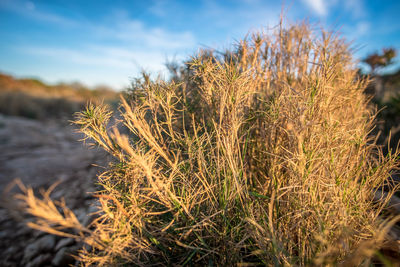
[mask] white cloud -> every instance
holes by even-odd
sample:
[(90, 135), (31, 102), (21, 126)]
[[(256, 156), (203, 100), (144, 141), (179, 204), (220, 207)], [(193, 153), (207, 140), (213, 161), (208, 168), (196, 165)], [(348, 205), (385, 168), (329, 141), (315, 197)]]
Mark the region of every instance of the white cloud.
[(349, 11), (352, 14), (354, 18), (360, 18), (365, 16), (366, 14), (365, 6), (364, 5), (363, 0), (344, 0), (343, 2), (344, 6), (348, 12)]
[(347, 11), (354, 19), (359, 19), (366, 16), (366, 11), (364, 3), (364, 0), (301, 0), (309, 7), (318, 15), (324, 17), (328, 15), (330, 8), (336, 8)]
[(327, 1), (321, 0), (303, 0), (309, 7), (313, 9), (313, 11), (317, 13), (318, 15), (322, 16), (326, 16), (327, 14)]
[(195, 43), (195, 39), (192, 33), (188, 32), (174, 32), (158, 27), (146, 27), (141, 21), (125, 19), (118, 22), (117, 24), (105, 27), (98, 28), (110, 37), (116, 38), (120, 40), (125, 41), (140, 43), (152, 48), (161, 48), (164, 50), (179, 49), (187, 47), (192, 47)]
[(115, 46), (109, 46), (89, 45), (79, 50), (54, 47), (41, 47), (23, 46), (17, 49), (23, 53), (35, 56), (40, 56), (42, 61), (53, 60), (61, 62), (78, 64), (77, 67), (101, 67), (116, 70), (130, 70), (133, 74), (143, 68), (144, 69), (155, 72), (163, 71), (165, 68), (164, 64), (166, 59), (166, 55), (159, 51), (134, 50)]
[(141, 49), (152, 50), (158, 50), (166, 52), (174, 52), (181, 49), (190, 48), (196, 45), (196, 39), (192, 32), (186, 31), (172, 31), (160, 26), (154, 27), (155, 26), (146, 25), (143, 21), (136, 19), (131, 19), (126, 10), (114, 10), (109, 17), (100, 24), (93, 24), (87, 25), (87, 31), (92, 35), (103, 40), (108, 40), (114, 42), (119, 42), (126, 47), (140, 47)]
[(213, 43), (206, 43), (206, 45), (215, 48), (219, 47), (222, 45), (230, 45), (234, 42), (243, 38), (249, 33), (276, 26), (279, 22), (279, 17), (282, 7), (279, 1), (266, 3), (264, 0), (236, 0), (236, 2), (245, 2), (241, 4), (228, 7), (220, 1), (203, 0), (204, 5), (198, 12), (197, 16), (207, 20), (206, 26), (212, 25), (212, 31), (218, 30), (218, 35), (213, 37)]
[(35, 4), (33, 2), (29, 1), (27, 2), (26, 3), (26, 8), (29, 10), (34, 10), (35, 8)]
[(346, 38), (348, 40), (354, 45), (357, 46), (362, 45), (360, 46), (364, 46), (367, 44), (363, 43), (362, 43), (363, 38), (367, 37), (370, 33), (371, 29), (371, 26), (370, 22), (362, 20), (362, 21), (355, 22), (354, 24), (350, 24), (344, 25), (341, 28), (341, 32)]
[[(78, 80), (90, 86), (94, 86), (100, 84), (105, 84), (117, 88), (122, 88), (129, 84), (129, 77), (137, 77), (142, 69), (154, 74), (158, 73), (163, 75), (167, 72), (164, 64), (168, 56), (160, 51), (149, 51), (145, 49), (141, 50), (129, 49), (118, 46), (90, 45), (78, 49), (71, 49), (55, 47), (31, 46), (23, 46), (15, 48), (22, 53), (29, 56), (40, 57), (41, 65), (51, 65), (53, 71), (57, 70), (63, 75), (53, 73), (50, 77), (43, 74), (39, 75), (50, 81), (54, 82), (67, 79), (74, 80)], [(64, 72), (71, 65), (74, 71), (73, 73)], [(56, 64), (52, 63), (45, 62), (56, 62)]]
[(59, 61), (64, 62), (70, 62), (82, 65), (89, 66), (103, 66), (117, 68), (128, 68), (133, 67), (133, 64), (128, 61), (132, 58), (128, 58), (121, 60), (121, 57), (112, 57), (108, 54), (103, 53), (99, 52), (94, 52), (86, 49), (79, 51), (74, 49), (70, 49), (53, 47), (34, 47), (30, 46), (28, 47), (20, 47), (20, 51), (31, 55), (38, 56), (42, 57), (42, 60), (45, 61), (50, 59)]
[(153, 3), (153, 4), (149, 9), (150, 12), (155, 15), (161, 17), (165, 17), (168, 13), (167, 14), (167, 9), (168, 1), (158, 0)]
[[(79, 27), (79, 32), (85, 36), (81, 41), (80, 46), (59, 44), (50, 46), (40, 45), (24, 44), (16, 48), (18, 52), (29, 56), (40, 57), (41, 65), (49, 65), (51, 61), (62, 73), (64, 63), (70, 66), (76, 65), (75, 78), (88, 84), (103, 83), (120, 87), (119, 83), (115, 82), (115, 77), (121, 77), (122, 72), (126, 80), (129, 76), (136, 76), (141, 69), (155, 73), (166, 71), (164, 64), (168, 56), (176, 56), (182, 59), (182, 54), (196, 46), (196, 40), (193, 34), (187, 31), (176, 32), (160, 27), (152, 27), (139, 20), (130, 19), (126, 11), (122, 10), (112, 13), (109, 19), (96, 24), (88, 22), (73, 21), (57, 14), (45, 13), (39, 7), (28, 1), (24, 7), (8, 2), (2, 4), (0, 0), (0, 7), (38, 21), (54, 23), (58, 26), (70, 25), (75, 28)], [(94, 72), (107, 73), (107, 76), (98, 77), (97, 83), (89, 78), (88, 70)]]
[(73, 26), (78, 24), (74, 21), (65, 17), (52, 13), (47, 12), (39, 9), (32, 1), (20, 1), (0, 0), (0, 9), (4, 9), (11, 12), (33, 19), (39, 21), (54, 23), (61, 26)]
[(366, 21), (361, 21), (356, 24), (356, 31), (358, 36), (360, 36), (364, 35), (368, 33), (370, 29), (370, 23)]

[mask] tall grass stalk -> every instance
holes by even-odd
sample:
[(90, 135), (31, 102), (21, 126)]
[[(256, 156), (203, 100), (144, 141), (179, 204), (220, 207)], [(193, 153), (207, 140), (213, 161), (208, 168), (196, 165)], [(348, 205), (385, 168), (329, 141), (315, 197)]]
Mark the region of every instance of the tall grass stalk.
[[(146, 75), (136, 81), (128, 97), (121, 99), (122, 121), (130, 134), (121, 134), (117, 128), (109, 125), (111, 113), (106, 106), (89, 105), (86, 110), (79, 113), (75, 122), (86, 136), (114, 156), (115, 161), (110, 163), (109, 170), (98, 177), (103, 189), (96, 194), (102, 208), (102, 215), (79, 235), (81, 239), (90, 241), (93, 249), (81, 251), (80, 258), (83, 263), (105, 265), (130, 263), (136, 265), (229, 265), (252, 264), (279, 265), (321, 265), (353, 263), (367, 263), (384, 241), (384, 233), (393, 222), (378, 217), (387, 203), (374, 201), (375, 191), (383, 186), (397, 165), (397, 152), (384, 156), (368, 136), (373, 126), (374, 113), (368, 108), (368, 101), (363, 93), (367, 81), (360, 80), (348, 46), (343, 39), (329, 32), (313, 32), (306, 23), (284, 28), (281, 23), (275, 30), (254, 34), (242, 41), (231, 51), (221, 54), (204, 50), (176, 71), (171, 81), (152, 80)], [(41, 219), (36, 222), (42, 229), (63, 229), (63, 224), (47, 215), (50, 211), (38, 206), (29, 194), (25, 200), (28, 210)], [(73, 218), (66, 209), (65, 220)], [(31, 211), (42, 208), (44, 213)]]

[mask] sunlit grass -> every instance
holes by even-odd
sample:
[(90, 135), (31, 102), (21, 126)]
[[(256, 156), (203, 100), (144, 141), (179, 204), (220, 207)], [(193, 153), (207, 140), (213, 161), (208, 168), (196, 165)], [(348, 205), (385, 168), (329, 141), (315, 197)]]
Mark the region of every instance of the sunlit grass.
[[(80, 258), (83, 263), (105, 265), (130, 263), (136, 265), (198, 265), (229, 266), (237, 264), (298, 265), (360, 264), (367, 263), (382, 244), (386, 231), (394, 221), (380, 219), (379, 215), (386, 204), (374, 201), (375, 191), (382, 187), (393, 169), (397, 168), (397, 151), (384, 157), (368, 136), (373, 124), (374, 113), (369, 109), (363, 91), (367, 81), (359, 79), (348, 47), (344, 41), (333, 34), (325, 32), (314, 33), (307, 24), (301, 24), (285, 28), (281, 26), (272, 32), (258, 33), (238, 44), (237, 48), (222, 55), (215, 55), (210, 51), (201, 52), (176, 72), (171, 81), (138, 79), (127, 98), (121, 98), (121, 111), (123, 124), (129, 131), (128, 135), (121, 134), (116, 127), (110, 126), (111, 111), (105, 106), (88, 105), (87, 109), (77, 114), (75, 122), (86, 136), (114, 156), (108, 171), (97, 177), (103, 189), (96, 194), (102, 208), (102, 216), (92, 223), (92, 228), (81, 231), (78, 237), (93, 245), (93, 250), (81, 252)], [(46, 210), (28, 193), (24, 199), (27, 211), (39, 218), (40, 229), (58, 229), (68, 228), (48, 214), (56, 209)], [(65, 220), (73, 222), (73, 217), (66, 211)], [(42, 207), (43, 214), (35, 211), (35, 207)], [(47, 205), (54, 205), (45, 198)]]

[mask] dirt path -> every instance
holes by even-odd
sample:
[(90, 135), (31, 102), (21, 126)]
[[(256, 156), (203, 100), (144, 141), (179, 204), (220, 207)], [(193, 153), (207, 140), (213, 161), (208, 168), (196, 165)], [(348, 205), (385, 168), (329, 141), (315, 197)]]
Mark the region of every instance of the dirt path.
[(75, 132), (74, 128), (70, 125), (62, 125), (55, 122), (43, 122), (16, 117), (0, 116), (0, 188), (2, 188), (14, 178), (20, 178), (25, 184), (29, 184), (33, 186), (40, 186), (47, 185), (58, 180), (64, 180), (71, 176), (80, 172), (84, 172), (95, 163), (99, 164), (104, 163), (105, 156), (101, 151), (94, 149), (88, 149), (78, 140), (82, 138), (82, 135)]
[[(81, 222), (87, 223), (87, 214), (94, 210), (93, 200), (88, 192), (95, 192), (94, 181), (96, 176), (102, 169), (93, 165), (105, 166), (107, 159), (106, 154), (98, 149), (88, 149), (78, 140), (83, 137), (74, 131), (73, 126), (54, 122), (44, 122), (16, 117), (0, 116), (0, 188), (1, 192), (15, 178), (21, 179), (24, 184), (37, 188), (42, 187), (46, 188), (57, 181), (61, 182), (53, 194), (54, 198), (64, 197), (69, 207), (74, 210)], [(0, 209), (0, 266), (67, 266), (75, 261), (68, 255), (80, 246), (72, 240), (52, 236), (24, 227), (25, 221), (15, 221), (5, 209)]]

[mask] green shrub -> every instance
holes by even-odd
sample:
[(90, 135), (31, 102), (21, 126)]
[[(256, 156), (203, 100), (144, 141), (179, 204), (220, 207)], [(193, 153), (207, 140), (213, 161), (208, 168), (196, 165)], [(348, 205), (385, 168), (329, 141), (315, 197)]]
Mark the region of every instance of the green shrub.
[(282, 25), (270, 34), (256, 33), (250, 38), (240, 42), (235, 50), (216, 56), (210, 51), (204, 51), (176, 70), (172, 81), (152, 80), (147, 76), (137, 80), (126, 98), (122, 98), (121, 107), (122, 121), (131, 133), (124, 135), (108, 123), (113, 114), (103, 105), (91, 105), (77, 115), (76, 123), (88, 138), (115, 157), (108, 170), (97, 178), (103, 189), (96, 194), (101, 205), (102, 213), (89, 230), (80, 225), (65, 206), (63, 214), (54, 207), (47, 194), (43, 200), (35, 198), (29, 189), (23, 196), (28, 212), (40, 218), (31, 227), (63, 235), (67, 233), (62, 229), (77, 228), (80, 232), (76, 237), (91, 245), (93, 249), (81, 251), (80, 258), (85, 264), (114, 265), (232, 265), (238, 264), (293, 265), (323, 265), (339, 263), (358, 264), (371, 258), (375, 250), (381, 246), (388, 223), (378, 217), (386, 203), (373, 201), (375, 191), (383, 186), (393, 168), (397, 166), (397, 153), (382, 157), (377, 146), (370, 142), (368, 135), (373, 125), (373, 113), (368, 109), (363, 90), (367, 81), (359, 80), (348, 47), (343, 40), (331, 33), (314, 33), (308, 25), (301, 24), (284, 29)]

